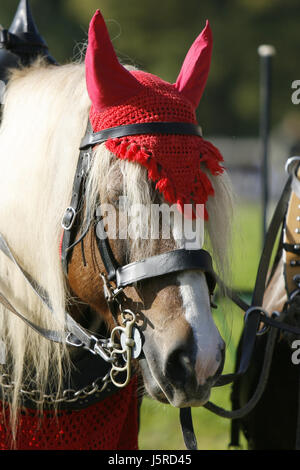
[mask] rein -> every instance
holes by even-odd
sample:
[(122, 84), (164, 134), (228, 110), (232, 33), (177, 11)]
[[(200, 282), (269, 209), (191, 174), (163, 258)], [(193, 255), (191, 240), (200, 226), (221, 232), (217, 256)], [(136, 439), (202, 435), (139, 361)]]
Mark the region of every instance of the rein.
[[(271, 317), (267, 317), (267, 312), (261, 308), (264, 292), (267, 282), (268, 270), (273, 250), (280, 227), (282, 232), (280, 244), (278, 248), (295, 254), (299, 253), (299, 246), (284, 243), (288, 226), (285, 220), (291, 199), (295, 196), (300, 199), (300, 183), (297, 175), (300, 163), (300, 157), (292, 157), (287, 160), (286, 171), (289, 175), (275, 210), (265, 238), (265, 242), (259, 264), (255, 286), (252, 297), (252, 303), (245, 309), (245, 325), (242, 336), (242, 348), (238, 371), (233, 374), (222, 376), (214, 386), (220, 386), (238, 380), (247, 372), (254, 349), (256, 336), (262, 335), (268, 332), (268, 335), (262, 367), (257, 386), (251, 398), (243, 407), (231, 410), (227, 410), (210, 402), (204, 405), (205, 408), (222, 417), (234, 420), (242, 418), (252, 411), (262, 396), (266, 386), (269, 376), (273, 354), (277, 338), (278, 330), (300, 336), (300, 328), (283, 322), (284, 313), (273, 311)], [(230, 447), (239, 447), (238, 430), (238, 422), (233, 420)], [(287, 282), (286, 289), (290, 300), (300, 294), (300, 290), (296, 275), (292, 278), (298, 288), (289, 291)], [(297, 265), (293, 260), (288, 259), (285, 266), (286, 278), (290, 280), (292, 276), (290, 271)], [(296, 450), (300, 450), (300, 415), (298, 412), (296, 435)], [(227, 290), (227, 295), (239, 306), (239, 298)], [(263, 328), (259, 330), (260, 323), (264, 324)], [(297, 401), (300, 405), (300, 394)]]
[[(48, 330), (32, 323), (22, 314), (16, 310), (4, 296), (0, 293), (0, 302), (39, 334), (49, 340), (84, 349), (109, 364), (110, 370), (101, 381), (103, 390), (110, 381), (116, 387), (125, 387), (131, 378), (131, 361), (138, 358), (142, 351), (142, 336), (135, 322), (135, 315), (129, 309), (123, 309), (120, 296), (124, 288), (141, 280), (162, 276), (170, 273), (193, 269), (201, 270), (205, 273), (210, 294), (213, 294), (216, 283), (222, 287), (228, 297), (246, 312), (241, 358), (237, 373), (221, 375), (214, 386), (222, 386), (237, 380), (247, 372), (254, 349), (256, 335), (260, 334), (259, 328), (260, 322), (265, 325), (263, 332), (270, 328), (278, 329), (300, 335), (300, 329), (284, 323), (278, 320), (278, 315), (274, 314), (270, 319), (261, 307), (263, 299), (271, 256), (278, 232), (286, 213), (292, 184), (295, 188), (297, 176), (293, 170), (285, 186), (275, 211), (265, 239), (265, 243), (261, 257), (251, 304), (250, 306), (232, 290), (227, 288), (214, 272), (210, 254), (204, 250), (191, 250), (181, 249), (175, 250), (122, 266), (117, 263), (110, 246), (101, 217), (96, 218), (98, 229), (96, 233), (98, 247), (106, 272), (100, 274), (103, 280), (103, 289), (114, 318), (116, 321), (116, 311), (120, 311), (123, 326), (118, 325), (113, 329), (109, 338), (99, 338), (85, 329), (66, 312), (66, 331)], [(201, 128), (192, 124), (159, 122), (122, 126), (105, 130), (97, 133), (92, 133), (90, 122), (88, 122), (86, 133), (80, 147), (80, 153), (75, 176), (70, 204), (66, 210), (62, 220), (63, 234), (61, 245), (61, 259), (64, 272), (68, 274), (68, 263), (74, 246), (83, 240), (91, 225), (91, 217), (84, 232), (75, 240), (79, 226), (78, 215), (81, 211), (86, 179), (91, 163), (93, 146), (118, 136), (142, 134), (185, 134), (202, 136)], [(215, 413), (227, 418), (234, 419), (244, 416), (255, 406), (261, 395), (268, 376), (268, 372), (275, 343), (275, 336), (272, 331), (266, 350), (264, 364), (258, 389), (248, 404), (239, 410), (227, 411), (209, 402), (204, 406)], [(0, 250), (8, 256), (22, 273), (26, 280), (47, 308), (53, 313), (47, 294), (18, 263), (3, 236), (0, 233)], [(179, 410), (185, 444), (189, 450), (198, 449), (194, 433), (190, 408), (184, 408)], [(122, 375), (122, 381), (117, 380), (118, 373)]]

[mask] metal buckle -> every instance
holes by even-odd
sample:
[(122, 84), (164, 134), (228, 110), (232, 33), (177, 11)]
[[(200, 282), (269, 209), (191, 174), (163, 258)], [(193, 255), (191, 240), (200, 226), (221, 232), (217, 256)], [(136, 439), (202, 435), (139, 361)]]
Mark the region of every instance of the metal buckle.
[(299, 288), (298, 288), (294, 290), (290, 295), (289, 299), (290, 301), (294, 299), (298, 294), (299, 296), (300, 290)]
[[(65, 210), (65, 213), (62, 219), (61, 225), (63, 229), (68, 231), (69, 230), (71, 229), (75, 221), (76, 216), (76, 212), (74, 208), (70, 206)], [(70, 219), (68, 223), (65, 223), (64, 220), (71, 212), (71, 216)]]
[[(245, 314), (244, 321), (246, 323), (250, 315), (254, 313), (254, 312), (258, 312), (263, 316), (267, 317), (268, 315), (267, 311), (260, 307), (253, 306), (248, 309)], [(265, 325), (262, 329), (257, 331), (256, 334), (256, 336), (261, 336), (265, 334), (269, 329), (270, 327), (269, 325)]]
[(92, 338), (95, 342), (95, 343), (93, 347), (88, 350), (95, 355), (98, 355), (107, 362), (112, 363), (113, 359), (105, 350), (99, 339), (94, 336), (91, 336), (91, 340)]
[(83, 155), (81, 174), (82, 177), (87, 175), (89, 172), (91, 165), (91, 152), (85, 152)]
[[(70, 345), (68, 346), (78, 347), (78, 348), (83, 346), (83, 344), (73, 333), (69, 332), (65, 338), (66, 344)], [(72, 341), (71, 339), (72, 337)]]
[(108, 280), (106, 275), (105, 274), (100, 272), (99, 274), (103, 282), (103, 290), (105, 298), (107, 301), (108, 302), (112, 302), (118, 300), (116, 299), (119, 294), (123, 292), (124, 289), (122, 288), (117, 288), (119, 287), (114, 288)]
[(288, 158), (287, 162), (286, 160), (285, 169), (286, 173), (289, 174), (295, 173), (296, 170), (296, 166), (299, 165), (300, 161), (300, 156), (294, 156), (289, 158)]

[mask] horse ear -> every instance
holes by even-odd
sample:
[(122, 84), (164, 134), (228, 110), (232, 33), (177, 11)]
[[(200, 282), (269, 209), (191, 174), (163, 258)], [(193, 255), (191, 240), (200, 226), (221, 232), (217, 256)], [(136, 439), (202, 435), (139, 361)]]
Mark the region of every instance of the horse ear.
[(91, 100), (96, 110), (100, 112), (110, 106), (125, 100), (141, 91), (142, 86), (134, 76), (120, 64), (117, 57), (112, 44), (103, 18), (99, 10), (97, 10), (90, 24), (88, 38), (88, 44), (85, 61), (87, 89)]
[(206, 21), (206, 25), (202, 32), (195, 40), (186, 56), (174, 87), (180, 92), (191, 102), (196, 109), (201, 99), (206, 83), (209, 71), (212, 49), (212, 34), (208, 20)]

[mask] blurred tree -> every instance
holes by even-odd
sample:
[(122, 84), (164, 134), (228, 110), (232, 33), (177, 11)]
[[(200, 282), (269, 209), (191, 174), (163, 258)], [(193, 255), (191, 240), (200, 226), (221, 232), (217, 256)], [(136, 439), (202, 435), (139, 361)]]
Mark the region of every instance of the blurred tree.
[[(284, 117), (290, 113), (299, 114), (297, 107), (291, 103), (291, 84), (293, 80), (300, 79), (300, 72), (297, 61), (300, 42), (299, 28), (300, 6), (299, 0), (204, 0), (188, 0), (184, 2), (171, 0), (130, 0), (126, 2), (111, 0), (31, 0), (32, 9), (38, 27), (48, 44), (52, 55), (62, 63), (80, 55), (79, 51), (84, 49), (81, 45), (86, 41), (89, 21), (96, 9), (100, 8), (107, 22), (114, 45), (122, 62), (134, 64), (154, 73), (171, 82), (175, 81), (182, 62), (188, 49), (205, 24), (206, 17), (210, 21), (214, 37), (214, 46), (210, 77), (198, 112), (200, 121), (206, 134), (243, 135), (257, 135), (258, 131), (259, 96), (259, 61), (257, 49), (260, 44), (269, 43), (275, 46), (277, 53), (274, 58), (272, 108), (273, 126), (279, 125)], [(5, 27), (9, 26), (19, 0), (1, 0), (0, 9), (0, 23)]]

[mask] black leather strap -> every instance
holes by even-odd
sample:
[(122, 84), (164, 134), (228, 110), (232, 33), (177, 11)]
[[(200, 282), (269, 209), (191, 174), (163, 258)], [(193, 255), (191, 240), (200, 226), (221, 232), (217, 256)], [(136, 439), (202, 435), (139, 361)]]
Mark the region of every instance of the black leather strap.
[[(248, 369), (254, 349), (257, 330), (261, 321), (276, 329), (272, 329), (269, 334), (268, 343), (270, 342), (271, 346), (266, 348), (264, 360), (264, 365), (267, 369), (272, 358), (272, 352), (277, 329), (293, 331), (296, 334), (296, 328), (274, 319), (262, 316), (258, 308), (252, 314), (247, 316), (242, 337), (241, 352), (241, 358), (236, 368), (237, 372), (221, 376), (214, 386), (222, 386), (238, 379), (244, 375)], [(261, 306), (265, 289), (268, 270), (273, 249), (277, 236), (279, 230), (284, 219), (289, 199), (291, 188), (291, 178), (290, 176), (284, 188), (274, 213), (266, 235), (265, 242), (259, 265), (254, 291), (252, 298), (252, 307)], [(221, 417), (232, 419), (238, 419), (249, 413), (250, 411), (257, 402), (257, 397), (261, 396), (266, 382), (267, 374), (262, 370), (258, 386), (249, 402), (244, 407), (230, 411), (221, 408), (210, 402), (203, 406)], [(234, 444), (238, 443), (238, 429), (234, 428)]]
[(299, 255), (300, 253), (300, 245), (296, 244), (294, 244), (282, 243), (282, 247), (285, 251), (293, 253)]
[[(291, 190), (291, 177), (289, 177), (286, 183), (274, 213), (266, 235), (264, 246), (260, 260), (251, 304), (253, 307), (258, 306), (262, 306), (269, 266), (275, 242), (286, 212)], [(222, 375), (214, 386), (223, 386), (241, 377), (248, 369), (254, 349), (257, 331), (261, 320), (271, 325), (272, 320), (264, 317), (258, 310), (246, 318), (243, 334), (242, 345), (242, 350), (240, 362), (237, 372), (230, 374)], [(280, 322), (273, 320), (276, 327), (284, 330), (286, 325), (284, 325)]]
[(99, 252), (107, 274), (108, 280), (116, 280), (116, 271), (119, 267), (119, 264), (115, 258), (110, 245), (104, 226), (102, 217), (99, 217), (98, 222), (95, 226), (95, 235)]
[(186, 408), (181, 408), (180, 411), (180, 420), (184, 441), (187, 449), (190, 450), (197, 450), (197, 442), (194, 431), (193, 426), (191, 411), (190, 407)]
[[(38, 325), (33, 323), (17, 310), (14, 307), (6, 297), (0, 292), (0, 302), (14, 314), (17, 316), (31, 328), (46, 339), (52, 341), (60, 343), (65, 341), (71, 345), (77, 346), (80, 344), (85, 348), (94, 352), (95, 346), (97, 346), (97, 353), (101, 356), (102, 352), (101, 345), (105, 343), (101, 340), (97, 340), (97, 338), (73, 319), (71, 315), (66, 312), (65, 314), (67, 331), (59, 331), (46, 329)], [(38, 297), (49, 310), (50, 312), (54, 313), (47, 293), (24, 269), (17, 260), (8, 245), (3, 235), (0, 232), (0, 249), (15, 265), (22, 274), (26, 281)]]
[[(274, 213), (266, 235), (263, 249), (258, 268), (254, 290), (252, 298), (252, 306), (261, 306), (263, 302), (263, 298), (265, 291), (267, 278), (271, 257), (279, 230), (283, 222), (287, 208), (291, 190), (291, 177), (289, 177), (286, 183)], [(260, 322), (260, 316), (251, 316), (245, 326), (241, 361), (237, 374), (241, 375), (245, 373), (249, 366), (254, 348), (257, 330)]]
[[(61, 248), (61, 262), (66, 276), (68, 272), (68, 264), (74, 243), (75, 237), (79, 228), (78, 214), (83, 207), (82, 200), (84, 189), (84, 185), (89, 167), (91, 162), (92, 154), (92, 148), (88, 148), (80, 151), (78, 162), (73, 184), (71, 201), (63, 216), (62, 225), (64, 230)], [(92, 129), (89, 119), (88, 121), (85, 136), (91, 135)]]
[(109, 139), (145, 134), (158, 134), (193, 135), (202, 137), (202, 131), (201, 127), (195, 124), (183, 122), (151, 122), (147, 123), (139, 123), (108, 128), (96, 133), (90, 133), (84, 137), (81, 143), (80, 149), (83, 150), (90, 147), (104, 142)]
[(213, 293), (216, 284), (216, 280), (212, 264), (212, 259), (209, 253), (203, 249), (195, 250), (177, 249), (128, 264), (124, 266), (120, 266), (114, 256), (104, 227), (102, 218), (100, 216), (95, 231), (98, 248), (109, 280), (116, 282), (118, 288), (123, 288), (143, 280), (181, 271), (198, 269), (203, 271), (206, 275), (210, 292)]
[(210, 275), (210, 290), (213, 291), (215, 284), (213, 272), (212, 261), (210, 254), (203, 249), (197, 250), (178, 249), (151, 257), (120, 267), (116, 271), (116, 282), (118, 287), (125, 287), (139, 281), (181, 271), (198, 269)]

